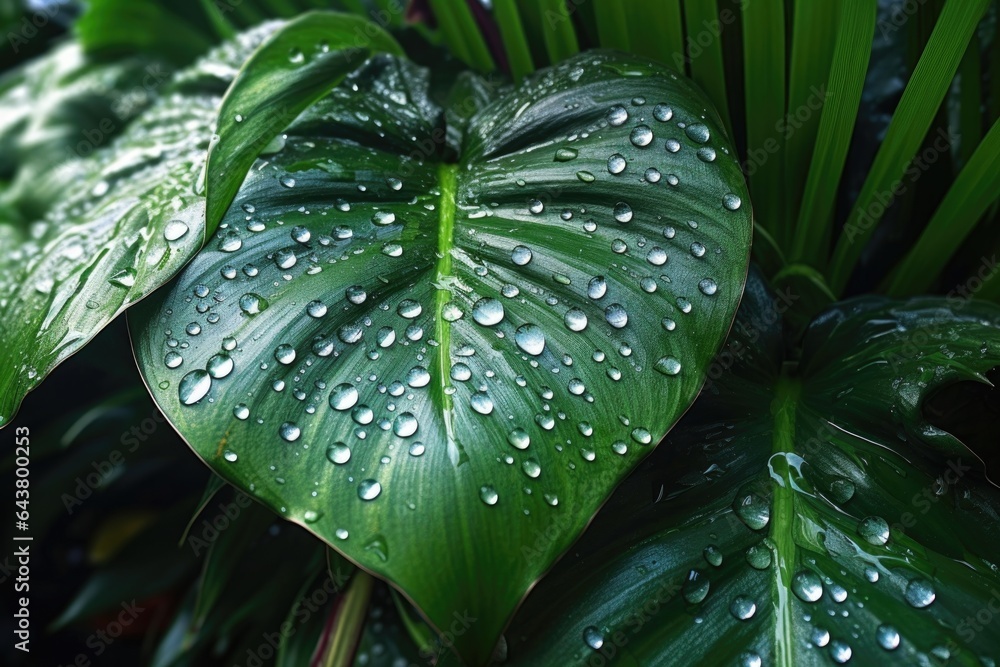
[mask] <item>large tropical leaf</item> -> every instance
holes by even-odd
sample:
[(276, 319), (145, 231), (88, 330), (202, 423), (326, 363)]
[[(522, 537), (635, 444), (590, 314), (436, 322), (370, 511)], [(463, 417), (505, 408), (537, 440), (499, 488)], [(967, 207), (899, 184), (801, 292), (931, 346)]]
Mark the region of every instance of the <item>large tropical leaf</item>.
[(622, 486), (566, 561), (561, 562), (528, 599), (507, 636), (512, 665), (743, 665), (906, 664), (992, 665), (1000, 655), (999, 636), (988, 627), (1000, 581), (996, 563), (1000, 493), (984, 479), (978, 459), (956, 439), (926, 422), (921, 407), (930, 394), (959, 381), (983, 382), (985, 371), (1000, 364), (1000, 308), (982, 303), (927, 298), (904, 302), (867, 298), (836, 306), (818, 319), (807, 334), (799, 367), (782, 366), (783, 343), (777, 315), (789, 305), (751, 281), (729, 342), (710, 372), (711, 386), (643, 469)]
[(446, 110), (429, 98), (429, 72), (392, 57), (380, 57), (346, 81), (288, 130), (283, 150), (255, 163), (213, 240), (163, 296), (141, 306), (132, 321), (139, 364), (158, 404), (205, 463), (291, 520), (306, 526), (359, 565), (394, 582), (441, 631), (465, 615), (477, 618), (454, 642), (468, 663), (483, 664), (520, 598), (579, 534), (606, 497), (688, 407), (703, 381), (705, 367), (727, 333), (742, 289), (749, 249), (750, 217), (744, 182), (716, 117), (689, 83), (638, 57), (591, 52), (534, 76), (513, 92), (484, 101), (488, 86), (464, 81)]
[[(9, 421), (23, 396), (40, 382), (58, 363), (77, 350), (121, 311), (170, 279), (203, 244), (205, 233), (205, 197), (197, 188), (222, 97), (243, 61), (276, 29), (272, 22), (249, 31), (218, 48), (166, 85), (160, 102), (136, 119), (113, 145), (81, 163), (74, 182), (42, 221), (0, 220), (0, 341), (0, 427)], [(327, 44), (315, 43), (295, 61), (301, 71), (321, 70), (333, 83), (364, 61), (369, 51), (366, 45), (352, 50), (353, 61), (338, 57), (340, 47), (355, 43), (345, 35), (334, 35)], [(268, 141), (256, 144), (257, 153), (269, 150)]]

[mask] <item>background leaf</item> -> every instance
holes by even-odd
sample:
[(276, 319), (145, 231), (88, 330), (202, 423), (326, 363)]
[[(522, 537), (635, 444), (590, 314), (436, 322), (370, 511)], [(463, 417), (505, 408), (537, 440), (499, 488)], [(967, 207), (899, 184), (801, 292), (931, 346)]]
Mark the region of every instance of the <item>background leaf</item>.
[(993, 563), (1000, 492), (985, 480), (975, 456), (952, 436), (931, 426), (920, 413), (929, 395), (962, 380), (982, 381), (982, 373), (1000, 363), (1000, 308), (983, 303), (950, 304), (931, 298), (903, 302), (866, 298), (838, 305), (822, 315), (808, 332), (799, 374), (784, 366), (779, 313), (789, 305), (752, 278), (728, 343), (718, 358), (707, 393), (671, 432), (663, 446), (619, 489), (574, 550), (532, 593), (508, 633), (509, 662), (520, 665), (590, 665), (601, 659), (619, 665), (737, 664), (741, 665), (914, 664), (988, 664), (1000, 649), (995, 633), (976, 629), (970, 619), (990, 604), (1000, 578)]
[[(5, 246), (0, 258), (0, 348), (0, 427), (9, 421), (24, 395), (38, 384), (59, 363), (80, 348), (129, 305), (170, 279), (199, 248), (204, 240), (204, 198), (193, 191), (203, 164), (217, 106), (236, 69), (275, 26), (267, 25), (215, 50), (192, 68), (170, 78), (160, 69), (156, 86), (163, 86), (161, 100), (127, 126), (123, 134), (94, 158), (80, 162), (62, 196), (42, 220), (0, 220), (0, 238)], [(86, 131), (108, 134), (104, 119)]]

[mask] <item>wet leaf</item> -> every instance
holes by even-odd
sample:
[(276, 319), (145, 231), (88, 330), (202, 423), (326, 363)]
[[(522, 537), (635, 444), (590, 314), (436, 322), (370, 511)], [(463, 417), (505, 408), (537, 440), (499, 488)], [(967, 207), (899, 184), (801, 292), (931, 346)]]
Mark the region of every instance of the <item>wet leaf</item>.
[(707, 393), (671, 433), (664, 445), (619, 489), (574, 550), (532, 593), (507, 633), (511, 663), (521, 665), (654, 665), (721, 664), (751, 665), (906, 664), (992, 664), (1000, 645), (983, 621), (1000, 585), (995, 560), (1000, 492), (986, 481), (977, 458), (952, 436), (931, 426), (921, 415), (921, 404), (933, 393), (963, 381), (983, 381), (983, 373), (1000, 363), (1000, 308), (990, 304), (930, 298), (902, 301), (868, 298), (838, 304), (820, 316), (807, 333), (800, 370), (782, 369), (781, 329), (776, 316), (790, 305), (766, 291), (759, 279), (750, 283), (730, 338), (715, 366)]
[[(689, 83), (637, 57), (592, 52), (535, 75), (510, 94), (455, 96), (448, 113), (428, 97), (428, 72), (392, 57), (375, 58), (289, 128), (282, 148), (255, 163), (214, 237), (170, 289), (138, 309), (132, 322), (142, 373), (168, 418), (207, 464), (284, 516), (307, 527), (357, 564), (390, 580), (442, 631), (461, 617), (474, 618), (453, 641), (469, 664), (483, 664), (521, 597), (579, 534), (616, 484), (646, 455), (691, 403), (731, 322), (743, 283), (749, 249), (750, 213), (742, 177), (716, 117)], [(448, 118), (469, 119), (463, 132), (449, 132)]]

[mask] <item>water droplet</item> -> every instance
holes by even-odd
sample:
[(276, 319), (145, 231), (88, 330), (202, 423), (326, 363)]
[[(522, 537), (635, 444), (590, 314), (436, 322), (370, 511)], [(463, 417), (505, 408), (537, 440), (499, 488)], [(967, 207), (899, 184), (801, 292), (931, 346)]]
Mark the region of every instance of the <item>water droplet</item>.
[(520, 428), (516, 428), (508, 434), (508, 442), (517, 449), (522, 450), (527, 449), (530, 444), (530, 437), (524, 429)]
[(472, 372), (469, 366), (460, 362), (455, 364), (451, 367), (450, 376), (454, 381), (464, 382), (472, 378)]
[(352, 418), (358, 425), (368, 425), (374, 420), (374, 412), (370, 407), (364, 404), (356, 406), (352, 412)]
[(494, 326), (500, 323), (503, 319), (505, 314), (503, 305), (499, 300), (489, 297), (485, 297), (478, 300), (474, 305), (472, 313), (473, 319), (479, 324), (483, 326)]
[(662, 122), (668, 122), (673, 116), (673, 112), (671, 107), (665, 104), (658, 104), (654, 106), (653, 115), (656, 120)]
[(538, 461), (533, 458), (528, 458), (522, 464), (522, 470), (529, 478), (538, 478), (541, 472), (541, 467)]
[(278, 179), (281, 185), (286, 188), (293, 188), (296, 183), (295, 179), (289, 176), (283, 176)]
[(395, 435), (401, 438), (408, 438), (415, 434), (418, 429), (419, 424), (415, 416), (410, 412), (404, 412), (397, 417), (393, 424), (393, 431)]
[(630, 140), (632, 144), (638, 147), (644, 147), (649, 145), (653, 139), (653, 134), (650, 128), (646, 125), (638, 125), (630, 132)]
[(676, 322), (669, 318), (663, 318), (661, 321), (661, 326), (667, 331), (671, 331), (675, 330), (676, 326)]
[(881, 647), (886, 650), (894, 650), (900, 645), (900, 636), (897, 630), (892, 626), (888, 624), (881, 624), (876, 630), (876, 640)]
[(223, 457), (226, 461), (231, 462), (236, 462), (238, 459), (238, 454), (228, 449), (224, 451)]
[(606, 116), (606, 118), (609, 124), (616, 127), (624, 124), (628, 119), (628, 113), (624, 106), (616, 105), (610, 108)]
[(233, 413), (236, 418), (240, 420), (246, 420), (249, 416), (250, 412), (248, 407), (245, 403), (240, 403), (234, 407)]
[(614, 452), (619, 455), (623, 455), (627, 454), (628, 449), (627, 444), (623, 441), (619, 440), (612, 443), (611, 447)]
[(746, 596), (742, 595), (738, 595), (733, 600), (730, 606), (730, 610), (733, 616), (738, 620), (747, 620), (753, 617), (756, 611), (756, 606), (755, 602)]
[(381, 327), (376, 334), (376, 340), (379, 347), (384, 348), (392, 346), (396, 340), (396, 331), (390, 327)]
[(588, 284), (588, 297), (595, 300), (601, 299), (607, 293), (607, 283), (605, 277), (599, 275), (591, 279)]
[(163, 235), (166, 241), (175, 241), (181, 238), (188, 233), (189, 229), (187, 224), (180, 220), (171, 220), (165, 224)]
[(613, 215), (616, 221), (623, 224), (631, 221), (633, 217), (633, 211), (629, 204), (625, 202), (617, 202), (613, 210)]
[(666, 263), (668, 258), (666, 252), (662, 247), (654, 246), (649, 251), (647, 254), (647, 261), (654, 266), (661, 266)]
[(220, 379), (229, 375), (232, 371), (234, 367), (234, 363), (232, 359), (228, 354), (221, 353), (213, 356), (209, 359), (206, 366), (207, 370), (212, 377), (216, 379)]
[(675, 139), (670, 139), (666, 140), (665, 146), (666, 150), (671, 153), (677, 153), (681, 148), (680, 142)]
[(248, 293), (241, 296), (239, 300), (239, 306), (244, 313), (252, 316), (258, 314), (266, 309), (269, 305), (266, 299), (254, 293)]
[(285, 344), (281, 344), (275, 349), (274, 358), (280, 363), (284, 365), (288, 365), (294, 362), (296, 355), (295, 349), (291, 345)]
[(536, 199), (531, 199), (528, 204), (528, 208), (529, 212), (536, 215), (542, 213), (544, 210), (544, 204), (540, 200)]
[(183, 405), (193, 405), (205, 397), (211, 388), (212, 382), (211, 376), (206, 370), (200, 369), (196, 369), (185, 375), (181, 380), (178, 386), (179, 399)]
[(826, 646), (830, 640), (830, 632), (824, 628), (819, 627), (815, 627), (811, 634), (811, 640), (815, 646), (822, 648)]
[(745, 553), (745, 557), (748, 564), (755, 569), (762, 570), (769, 568), (772, 560), (771, 549), (763, 542), (750, 546)]
[(710, 138), (710, 132), (708, 127), (700, 123), (693, 123), (685, 127), (685, 132), (690, 139), (698, 143), (706, 143)]
[(575, 159), (578, 155), (578, 151), (571, 148), (561, 148), (556, 151), (554, 160), (560, 162), (566, 162)]
[(697, 157), (704, 162), (712, 162), (716, 159), (717, 155), (715, 149), (711, 147), (706, 146), (698, 149), (696, 153)]
[(855, 484), (848, 479), (840, 478), (832, 481), (829, 487), (830, 494), (836, 503), (846, 503), (852, 498), (855, 492)]
[(605, 310), (605, 319), (613, 328), (620, 329), (626, 326), (628, 321), (628, 313), (622, 305), (617, 303), (612, 303)]
[(730, 193), (723, 196), (723, 204), (725, 208), (729, 210), (734, 211), (739, 209), (742, 203), (740, 197), (734, 194)]
[(877, 516), (869, 516), (862, 520), (858, 526), (858, 533), (870, 544), (880, 546), (885, 545), (888, 541), (890, 535), (888, 523), (882, 518)]
[(712, 278), (705, 278), (698, 282), (699, 289), (704, 295), (711, 296), (716, 294), (718, 289), (717, 283)]
[(644, 445), (649, 445), (652, 441), (652, 435), (646, 428), (638, 427), (632, 430), (631, 435), (632, 439), (638, 443)]
[(755, 493), (738, 494), (733, 503), (733, 507), (734, 511), (744, 524), (753, 530), (761, 530), (768, 524), (770, 516), (770, 508), (768, 502)]
[(743, 652), (738, 657), (738, 663), (739, 667), (762, 667), (762, 660), (759, 654), (751, 652)]
[(394, 213), (390, 211), (380, 210), (374, 213), (371, 218), (371, 222), (376, 225), (385, 226), (395, 223), (396, 217)]
[(164, 363), (167, 368), (176, 368), (183, 363), (183, 357), (175, 351), (171, 350), (166, 353), (164, 357)]
[(419, 441), (414, 441), (416, 442), (411, 443), (408, 449), (408, 453), (412, 456), (417, 457), (422, 456), (425, 452), (425, 447), (423, 443)]
[(394, 191), (398, 191), (402, 189), (403, 184), (401, 180), (397, 178), (393, 177), (387, 177), (386, 182), (387, 186)]
[(593, 182), (595, 180), (595, 176), (591, 172), (587, 171), (579, 171), (575, 174), (580, 181), (587, 183)]
[(135, 269), (123, 269), (108, 279), (111, 284), (120, 287), (132, 287), (135, 283)]
[(698, 242), (691, 243), (690, 250), (691, 254), (696, 258), (700, 258), (704, 256), (706, 252), (706, 249), (704, 245)]
[(654, 367), (658, 372), (668, 376), (676, 376), (681, 370), (681, 363), (676, 358), (669, 356), (664, 356), (657, 361)]
[(326, 315), (328, 311), (327, 306), (318, 300), (313, 300), (308, 303), (306, 307), (306, 311), (308, 315), (314, 318), (320, 318)]
[(791, 586), (793, 592), (800, 600), (810, 603), (818, 601), (822, 597), (823, 591), (822, 582), (818, 575), (811, 571), (804, 570), (795, 574), (792, 579)]
[(337, 465), (342, 465), (348, 462), (351, 457), (351, 451), (349, 447), (342, 442), (336, 442), (336, 443), (329, 445), (326, 451), (326, 456), (329, 461)]
[(338, 528), (335, 532), (336, 537), (341, 540), (346, 540), (349, 536), (349, 531), (342, 528)]
[(301, 436), (301, 429), (293, 422), (283, 422), (279, 428), (279, 434), (281, 438), (288, 442), (294, 442)]
[(537, 325), (528, 323), (520, 326), (515, 331), (515, 342), (519, 349), (528, 354), (534, 356), (540, 355), (543, 351), (545, 344), (545, 338), (542, 329)]
[(644, 174), (644, 178), (647, 182), (652, 183), (656, 183), (660, 181), (661, 177), (661, 173), (656, 168), (650, 167), (645, 170)]
[(334, 409), (340, 411), (345, 411), (355, 406), (359, 399), (359, 393), (354, 385), (347, 383), (341, 383), (334, 387), (330, 395), (329, 400), (330, 406)]
[(697, 604), (703, 601), (706, 597), (710, 588), (710, 580), (697, 570), (691, 569), (682, 587), (682, 594), (685, 600), (690, 604)]
[(519, 266), (523, 266), (529, 263), (532, 258), (532, 251), (526, 246), (519, 245), (514, 248), (511, 255), (512, 262)]
[(300, 64), (304, 62), (305, 58), (303, 52), (298, 48), (292, 48), (289, 52), (289, 61), (294, 64)]
[(413, 388), (421, 388), (427, 386), (430, 382), (431, 379), (430, 374), (427, 369), (421, 366), (415, 366), (409, 370), (406, 376), (406, 383)]
[(494, 406), (492, 399), (484, 392), (480, 391), (473, 394), (470, 398), (470, 405), (477, 413), (485, 415), (492, 413)]
[(317, 522), (322, 515), (318, 512), (313, 510), (306, 510), (303, 514), (303, 519), (305, 523), (313, 523)]
[(480, 490), (480, 497), (483, 503), (490, 506), (496, 505), (498, 501), (498, 494), (494, 487), (487, 485), (483, 485)]
[(571, 331), (578, 332), (585, 330), (588, 324), (588, 319), (586, 314), (581, 309), (573, 308), (565, 312), (564, 319), (565, 326)]
[(370, 501), (378, 497), (382, 490), (381, 484), (373, 479), (365, 479), (359, 483), (358, 490), (359, 498), (366, 501)]
[(848, 662), (852, 656), (852, 650), (850, 646), (841, 640), (833, 640), (830, 644), (829, 649), (831, 657), (835, 663), (842, 664)]
[(910, 605), (916, 608), (923, 608), (929, 606), (936, 598), (936, 594), (930, 582), (925, 579), (918, 578), (909, 582), (905, 591), (904, 597)]
[(399, 304), (397, 308), (397, 313), (402, 317), (408, 319), (413, 319), (419, 316), (422, 312), (422, 307), (420, 303), (410, 299), (404, 299)]
[(615, 153), (608, 158), (607, 165), (607, 170), (612, 174), (621, 174), (626, 168), (626, 160), (621, 154)]
[(242, 248), (242, 239), (236, 231), (232, 230), (228, 230), (221, 237), (217, 247), (220, 251), (228, 253), (234, 252)]
[(715, 544), (710, 544), (704, 548), (703, 555), (706, 561), (711, 565), (715, 567), (720, 567), (722, 564), (724, 559), (721, 551)]
[(867, 581), (871, 583), (876, 583), (879, 579), (879, 573), (877, 569), (871, 566), (866, 566), (864, 570), (864, 574)]

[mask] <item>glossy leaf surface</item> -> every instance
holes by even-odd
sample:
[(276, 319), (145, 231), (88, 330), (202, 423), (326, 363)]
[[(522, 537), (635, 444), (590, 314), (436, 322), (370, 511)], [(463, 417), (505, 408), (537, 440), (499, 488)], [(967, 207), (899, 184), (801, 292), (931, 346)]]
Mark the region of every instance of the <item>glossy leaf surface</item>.
[[(716, 118), (689, 83), (637, 57), (591, 52), (528, 79), (519, 89), (485, 103), (481, 94), (453, 95), (447, 114), (429, 95), (428, 72), (384, 56), (349, 78), (288, 130), (283, 149), (255, 163), (214, 238), (167, 293), (141, 306), (132, 320), (139, 363), (154, 396), (177, 429), (211, 467), (290, 519), (307, 527), (357, 563), (395, 583), (440, 630), (465, 613), (477, 618), (455, 643), (469, 664), (483, 664), (521, 596), (573, 541), (613, 488), (688, 408), (703, 380), (706, 365), (725, 336), (741, 293), (749, 250), (750, 214), (741, 174)], [(444, 119), (469, 119), (467, 125), (447, 128)]]
[(932, 393), (960, 381), (985, 381), (982, 374), (1000, 363), (1000, 308), (984, 303), (922, 299), (905, 302), (871, 298), (841, 304), (825, 312), (808, 331), (800, 372), (781, 371), (782, 340), (777, 315), (789, 306), (755, 282), (748, 291), (707, 393), (674, 429), (664, 444), (614, 496), (567, 560), (561, 562), (529, 598), (507, 634), (512, 665), (654, 665), (719, 664), (751, 665), (906, 664), (993, 664), (1000, 646), (983, 621), (1000, 585), (995, 560), (1000, 493), (984, 479), (979, 460), (955, 438), (931, 426), (921, 414), (922, 404)]

